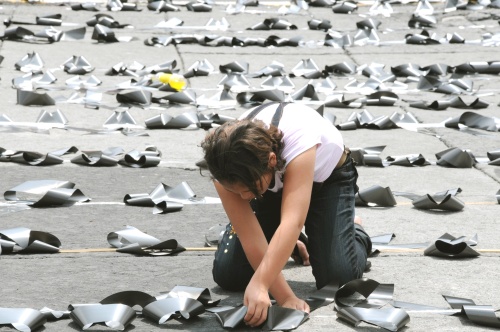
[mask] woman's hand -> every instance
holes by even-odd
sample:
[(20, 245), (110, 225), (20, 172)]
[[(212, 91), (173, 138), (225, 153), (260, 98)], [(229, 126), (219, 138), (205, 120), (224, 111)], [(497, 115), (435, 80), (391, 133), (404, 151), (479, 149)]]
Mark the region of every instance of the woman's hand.
[(310, 313), (310, 308), (308, 304), (303, 300), (295, 296), (294, 296), (287, 298), (284, 303), (281, 304), (282, 307), (284, 307), (298, 310)]
[(269, 296), (268, 291), (263, 285), (256, 281), (252, 278), (247, 287), (245, 292), (244, 299), (244, 305), (248, 308), (247, 313), (244, 318), (245, 323), (252, 327), (256, 327), (264, 323), (267, 318), (268, 310), (271, 305), (270, 297)]

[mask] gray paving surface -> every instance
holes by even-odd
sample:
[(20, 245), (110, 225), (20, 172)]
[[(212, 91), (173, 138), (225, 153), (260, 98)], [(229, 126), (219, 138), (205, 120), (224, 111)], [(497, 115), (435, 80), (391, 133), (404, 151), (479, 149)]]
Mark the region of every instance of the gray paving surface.
[[(244, 30), (266, 18), (278, 17), (276, 4), (257, 6), (263, 13), (230, 15), (225, 12), (225, 4), (216, 5), (211, 13), (192, 13), (182, 6), (179, 12), (159, 14), (146, 10), (146, 3), (139, 3), (140, 12), (108, 12), (103, 5), (100, 12), (111, 14), (118, 22), (132, 24), (134, 28), (115, 30), (116, 35), (137, 37), (129, 43), (97, 43), (91, 39), (92, 28), (87, 28), (85, 40), (48, 43), (2, 41), (0, 52), (4, 59), (0, 66), (0, 112), (17, 122), (34, 122), (41, 110), (52, 111), (60, 109), (68, 119), (70, 126), (99, 129), (113, 111), (105, 107), (94, 109), (78, 104), (61, 103), (54, 106), (23, 106), (18, 104), (11, 80), (22, 75), (14, 66), (26, 53), (37, 52), (58, 79), (55, 86), (64, 87), (64, 81), (71, 77), (59, 67), (73, 55), (83, 56), (96, 68), (92, 73), (103, 81), (100, 91), (111, 89), (130, 78), (122, 76), (104, 76), (107, 70), (122, 60), (126, 65), (136, 61), (149, 66), (176, 59), (181, 74), (196, 61), (206, 59), (216, 67), (237, 60), (250, 62), (250, 72), (257, 71), (275, 60), (282, 63), (288, 73), (300, 60), (312, 58), (320, 68), (349, 60), (359, 65), (374, 63), (386, 64), (386, 72), (392, 66), (409, 63), (424, 66), (439, 63), (455, 66), (465, 62), (498, 60), (498, 48), (473, 43), (418, 46), (401, 43), (406, 34), (421, 31), (408, 28), (407, 23), (417, 4), (393, 5), (394, 12), (390, 17), (376, 16), (382, 23), (380, 37), (383, 42), (399, 42), (384, 46), (354, 46), (343, 49), (328, 47), (206, 47), (192, 44), (162, 47), (148, 47), (142, 42), (148, 38), (173, 33), (219, 34), (232, 36), (291, 37), (300, 34), (307, 41), (323, 41), (324, 32), (308, 30), (306, 22), (312, 18), (329, 19), (336, 30), (355, 34), (357, 22), (367, 17), (369, 4), (350, 15), (333, 14), (328, 8), (310, 8), (297, 14), (280, 16), (300, 27), (294, 31), (248, 31)], [(211, 226), (227, 221), (220, 204), (204, 205), (186, 205), (180, 212), (154, 216), (151, 209), (121, 205), (125, 194), (149, 192), (160, 182), (173, 186), (186, 180), (199, 197), (217, 196), (207, 176), (202, 177), (194, 164), (202, 156), (199, 144), (206, 133), (202, 130), (147, 130), (147, 137), (129, 137), (117, 132), (105, 135), (71, 130), (51, 129), (49, 133), (0, 131), (0, 148), (47, 153), (71, 145), (83, 150), (103, 150), (117, 145), (127, 151), (154, 145), (163, 153), (159, 167), (144, 169), (78, 166), (69, 162), (73, 155), (63, 157), (67, 162), (57, 166), (40, 167), (0, 162), (0, 190), (5, 191), (28, 180), (54, 179), (74, 182), (81, 191), (93, 199), (90, 203), (58, 208), (32, 209), (16, 212), (1, 211), (0, 228), (25, 227), (54, 234), (61, 240), (63, 249), (109, 248), (105, 235), (131, 225), (162, 240), (176, 238), (184, 247), (203, 247), (205, 234)], [(179, 285), (205, 287), (226, 306), (241, 303), (243, 294), (227, 292), (219, 288), (211, 278), (212, 252), (189, 251), (174, 257), (140, 257), (112, 252), (94, 253), (62, 253), (50, 255), (3, 255), (0, 259), (0, 307), (65, 309), (72, 303), (94, 303), (118, 291), (135, 290), (157, 295)], [(478, 249), (500, 249), (498, 220), (499, 210), (495, 195), (500, 187), (498, 166), (479, 164), (469, 170), (433, 166), (409, 168), (394, 166), (383, 168), (359, 167), (359, 188), (380, 185), (398, 191), (426, 194), (459, 187), (463, 190), (458, 197), (466, 206), (460, 213), (416, 210), (407, 198), (397, 197), (398, 206), (387, 208), (360, 207), (357, 211), (370, 235), (396, 233), (395, 244), (433, 241), (445, 232), (458, 236), (479, 235)], [(483, 253), (479, 258), (450, 260), (427, 257), (420, 252), (381, 253), (372, 259), (373, 268), (365, 276), (381, 283), (395, 283), (394, 300), (447, 307), (441, 294), (473, 299), (477, 303), (500, 308), (500, 265), (498, 253)], [(382, 130), (361, 129), (343, 132), (347, 146), (354, 147), (387, 145), (382, 156), (419, 153), (434, 161), (434, 154), (450, 147), (470, 149), (478, 158), (499, 147), (499, 133), (476, 130), (481, 136), (446, 128), (431, 128), (422, 133), (402, 129)], [(432, 31), (440, 36), (458, 31), (468, 41), (480, 40), (483, 33), (500, 33), (499, 23), (488, 14), (500, 14), (500, 10), (462, 11), (442, 14), (443, 3), (434, 3), (438, 25)], [(409, 89), (397, 92), (401, 99), (392, 107), (365, 107), (374, 115), (390, 115), (394, 112), (411, 112), (423, 123), (436, 123), (461, 114), (464, 110), (452, 108), (442, 111), (423, 110), (409, 107), (405, 99), (432, 101), (449, 97), (442, 94), (417, 90), (415, 83), (409, 83)], [(64, 5), (5, 3), (0, 7), (0, 18), (31, 22), (37, 15), (61, 13), (64, 21), (83, 26), (96, 13), (70, 10)], [(427, 313), (409, 312), (411, 319), (404, 331), (483, 331), (489, 329), (473, 324), (464, 317), (451, 317)], [(180, 330), (206, 331), (223, 329), (213, 315), (206, 313), (191, 321), (172, 320), (161, 326), (142, 318), (135, 319), (128, 331)], [(383, 330), (363, 323), (355, 328), (339, 320), (331, 305), (314, 311), (307, 322), (297, 329), (303, 331), (368, 331)], [(498, 116), (500, 78), (494, 75), (473, 75), (474, 91), (491, 105), (478, 113), (487, 116)], [(305, 298), (315, 289), (310, 269), (289, 262), (283, 271), (297, 295)], [(184, 28), (170, 31), (151, 29), (156, 23), (174, 17), (182, 18), (185, 27), (204, 25), (211, 18), (226, 18), (232, 26), (226, 31), (207, 31)], [(174, 116), (192, 109), (196, 106), (171, 107), (154, 104), (150, 108), (132, 107), (129, 111), (140, 126), (149, 118), (164, 112)], [(189, 79), (190, 88), (209, 97), (215, 94), (222, 73)], [(44, 331), (74, 331), (80, 328), (69, 320), (46, 323)], [(246, 109), (236, 104), (234, 108), (208, 110), (236, 118)], [(337, 123), (344, 122), (355, 109), (329, 108), (337, 116)], [(351, 76), (363, 82), (361, 74), (332, 78), (341, 92)], [(69, 98), (72, 90), (47, 91), (53, 97)], [(103, 105), (117, 106), (115, 95), (104, 94)], [(309, 80), (300, 77), (292, 79), (297, 89)], [(258, 88), (263, 79), (250, 79), (253, 88)], [(89, 330), (98, 331), (108, 329), (98, 324)], [(42, 26), (25, 26), (34, 31), (43, 30)], [(5, 325), (0, 331), (11, 331)]]

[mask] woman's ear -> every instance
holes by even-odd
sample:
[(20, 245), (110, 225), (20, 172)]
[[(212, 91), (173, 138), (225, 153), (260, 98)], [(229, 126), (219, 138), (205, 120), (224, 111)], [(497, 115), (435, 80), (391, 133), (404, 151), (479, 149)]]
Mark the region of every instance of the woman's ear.
[(274, 169), (276, 167), (277, 163), (277, 157), (275, 153), (274, 152), (270, 152), (269, 157), (268, 165), (270, 169)]

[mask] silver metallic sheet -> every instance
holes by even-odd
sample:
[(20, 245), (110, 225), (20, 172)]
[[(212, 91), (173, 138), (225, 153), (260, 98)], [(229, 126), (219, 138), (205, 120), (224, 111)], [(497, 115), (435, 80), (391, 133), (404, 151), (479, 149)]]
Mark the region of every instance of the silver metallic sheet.
[(425, 249), (424, 255), (428, 256), (432, 256), (444, 258), (470, 258), (477, 257), (481, 254), (472, 248), (470, 247), (477, 244), (477, 233), (472, 239), (468, 240), (464, 237), (455, 238), (455, 237), (447, 233), (445, 233), (435, 241), (435, 242)]
[(306, 300), (306, 301), (310, 307), (311, 312), (312, 311), (320, 307), (325, 306), (330, 304), (334, 301), (336, 293), (339, 287), (338, 282), (333, 281), (322, 288), (312, 293)]
[(150, 303), (156, 301), (156, 298), (146, 293), (139, 291), (124, 291), (122, 292), (116, 293), (109, 296), (100, 301), (100, 304), (123, 304), (128, 306), (132, 308), (137, 305), (143, 308)]
[(93, 324), (102, 324), (114, 330), (125, 330), (128, 326), (136, 317), (136, 312), (129, 306), (122, 304), (92, 304), (88, 305), (76, 306), (70, 313), (70, 318), (83, 330), (89, 329)]
[(137, 168), (141, 168), (154, 167), (158, 166), (161, 161), (161, 152), (152, 150), (139, 151), (137, 150), (133, 150), (125, 154), (123, 158), (119, 160), (119, 164), (130, 167)]
[(361, 190), (356, 194), (355, 198), (355, 202), (356, 206), (377, 206), (386, 207), (395, 206), (397, 203), (390, 188), (388, 187), (384, 188), (378, 185), (374, 185), (366, 189)]
[(478, 305), (471, 299), (442, 295), (452, 309), (442, 308), (424, 305), (398, 301), (393, 301), (393, 305), (396, 307), (414, 311), (422, 311), (451, 316), (465, 316), (472, 322), (478, 325), (496, 328), (500, 328), (500, 320), (495, 313), (499, 311), (488, 305)]
[(268, 313), (267, 319), (262, 328), (263, 331), (286, 331), (295, 329), (298, 327), (309, 318), (309, 314), (303, 311), (283, 307), (274, 305), (269, 308)]
[(36, 330), (43, 327), (46, 322), (46, 318), (40, 311), (28, 308), (0, 308), (0, 326), (5, 325), (10, 325), (15, 329), (22, 332), (28, 332)]
[(46, 106), (55, 105), (56, 103), (54, 99), (46, 93), (38, 93), (36, 92), (17, 89), (17, 104), (25, 106)]
[(206, 310), (214, 313), (217, 318), (221, 324), (223, 328), (235, 328), (242, 323), (245, 316), (247, 312), (247, 307), (242, 305), (235, 307), (225, 307), (221, 309), (217, 307)]
[(46, 307), (43, 308), (39, 311), (46, 317), (47, 321), (53, 321), (63, 319), (69, 319), (70, 310), (61, 311), (59, 310), (54, 310), (50, 308)]
[(401, 309), (393, 308), (370, 309), (354, 307), (348, 307), (338, 310), (337, 315), (339, 318), (348, 322), (357, 327), (362, 322), (378, 326), (390, 331), (397, 331), (407, 325), (410, 321), (410, 317), (406, 311)]
[[(298, 310), (286, 308), (275, 305), (269, 307), (268, 312), (268, 317), (262, 326), (262, 330), (267, 331), (291, 330), (295, 329), (309, 318), (309, 314), (305, 312)], [(242, 305), (235, 307), (221, 307), (223, 308), (216, 307), (207, 309), (207, 311), (212, 312), (217, 317), (223, 328), (236, 328), (242, 324), (243, 324), (243, 320), (247, 312), (247, 307)]]
[(106, 155), (101, 151), (82, 151), (82, 153), (71, 159), (71, 163), (82, 165), (100, 167), (109, 167), (116, 166), (119, 161), (111, 156)]
[(419, 209), (430, 210), (439, 210), (455, 212), (463, 210), (465, 205), (462, 201), (457, 198), (452, 194), (449, 194), (445, 196), (434, 196), (429, 194), (413, 199), (412, 202), (415, 208)]
[(6, 229), (0, 230), (0, 254), (13, 253), (58, 253), (61, 245), (60, 240), (55, 236), (49, 233), (40, 231), (33, 231), (24, 227), (18, 227), (16, 228)]
[(165, 299), (158, 300), (147, 305), (143, 309), (143, 315), (153, 320), (159, 324), (165, 324), (169, 320), (173, 318), (180, 318), (189, 319), (197, 316), (204, 312), (205, 308), (201, 302), (190, 298), (163, 298)]
[(437, 161), (437, 165), (442, 166), (448, 167), (465, 168), (472, 168), (476, 161), (474, 155), (468, 150), (464, 150), (454, 147), (456, 148), (450, 148), (442, 151), (436, 154)]
[[(74, 183), (68, 181), (48, 180), (34, 180), (25, 182), (5, 192), (3, 197), (8, 201), (26, 204), (32, 207), (42, 207), (65, 206), (73, 205), (78, 202), (86, 202), (91, 199), (87, 197), (78, 189), (74, 189)], [(42, 196), (40, 199), (36, 200), (31, 199), (23, 200), (17, 195)]]
[[(393, 284), (381, 284), (374, 280), (366, 278), (361, 278), (350, 281), (339, 288), (335, 295), (335, 307), (338, 317), (356, 326), (363, 321), (386, 329), (392, 331), (396, 331), (403, 327), (410, 321), (410, 317), (404, 310), (391, 307), (381, 308), (392, 301), (394, 286)], [(366, 298), (353, 305), (348, 305), (343, 302), (354, 293), (359, 293)]]
[(208, 288), (193, 287), (187, 286), (175, 286), (169, 293), (161, 295), (156, 297), (157, 299), (170, 298), (190, 298), (198, 301), (202, 303), (206, 307), (211, 307), (215, 306), (219, 304), (220, 300), (212, 300), (210, 292)]
[(107, 237), (109, 244), (116, 248), (118, 252), (129, 253), (137, 255), (165, 256), (174, 255), (186, 250), (174, 239), (171, 239), (163, 242), (142, 232), (134, 227), (129, 226), (124, 230), (109, 233)]

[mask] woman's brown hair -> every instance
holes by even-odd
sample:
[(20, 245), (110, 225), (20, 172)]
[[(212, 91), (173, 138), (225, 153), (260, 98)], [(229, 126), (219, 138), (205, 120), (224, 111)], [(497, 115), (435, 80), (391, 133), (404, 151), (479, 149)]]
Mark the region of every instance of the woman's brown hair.
[[(260, 181), (262, 176), (267, 173), (283, 169), (285, 161), (281, 156), (283, 145), (282, 139), (284, 134), (276, 127), (271, 125), (268, 129), (261, 120), (234, 120), (225, 123), (213, 131), (208, 133), (201, 145), (204, 152), (204, 159), (213, 179), (231, 184), (239, 183), (245, 186), (257, 197), (261, 196), (257, 187), (257, 181)], [(269, 165), (269, 157), (271, 152), (275, 152), (277, 159), (277, 164), (272, 170)]]

